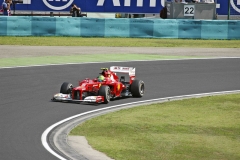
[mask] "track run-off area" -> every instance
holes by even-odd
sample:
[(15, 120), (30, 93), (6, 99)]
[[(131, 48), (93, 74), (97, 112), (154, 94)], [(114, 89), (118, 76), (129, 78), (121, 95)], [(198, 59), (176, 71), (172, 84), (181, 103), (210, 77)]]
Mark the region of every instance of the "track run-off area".
[[(42, 134), (48, 127), (69, 117), (91, 111), (101, 109), (112, 106), (129, 103), (135, 103), (139, 101), (149, 101), (160, 98), (214, 92), (240, 90), (240, 58), (236, 57), (221, 58), (199, 59), (166, 60), (150, 61), (107, 62), (97, 63), (74, 64), (62, 65), (49, 65), (26, 67), (0, 68), (0, 75), (1, 79), (0, 84), (1, 88), (0, 115), (0, 145), (0, 159), (8, 160), (13, 159), (35, 160), (50, 159), (59, 159), (45, 149), (41, 141)], [(61, 103), (55, 103), (50, 101), (53, 95), (58, 92), (62, 83), (66, 81), (71, 82), (74, 86), (78, 85), (78, 81), (87, 77), (92, 78), (98, 76), (100, 68), (114, 66), (125, 66), (136, 67), (136, 78), (145, 81), (145, 95), (141, 98), (129, 98), (116, 100), (112, 101), (108, 104), (92, 105)]]

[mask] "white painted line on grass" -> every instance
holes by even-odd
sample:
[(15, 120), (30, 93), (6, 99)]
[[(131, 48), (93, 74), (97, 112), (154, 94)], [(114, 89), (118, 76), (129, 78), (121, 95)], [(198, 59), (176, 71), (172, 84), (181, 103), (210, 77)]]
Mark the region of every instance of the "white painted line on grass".
[(204, 93), (187, 95), (177, 96), (161, 98), (147, 100), (134, 102), (117, 105), (112, 106), (94, 110), (82, 113), (65, 119), (54, 124), (47, 128), (43, 133), (41, 137), (41, 140), (43, 145), (45, 149), (56, 157), (62, 160), (67, 160), (53, 150), (51, 148), (48, 143), (48, 139), (47, 139), (50, 132), (56, 127), (68, 121), (85, 115), (101, 111), (104, 111), (108, 109), (111, 109), (119, 107), (134, 105), (142, 105), (145, 103), (153, 103), (170, 101), (175, 100), (185, 99), (199, 97), (203, 97), (216, 95), (229, 94), (240, 93), (240, 90), (235, 90), (231, 91), (213, 92), (208, 93)]

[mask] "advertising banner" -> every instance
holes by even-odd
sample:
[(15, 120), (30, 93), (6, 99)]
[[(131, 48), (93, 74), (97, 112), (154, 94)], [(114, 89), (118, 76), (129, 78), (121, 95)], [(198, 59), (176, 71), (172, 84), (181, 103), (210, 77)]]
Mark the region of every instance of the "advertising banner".
[[(75, 4), (82, 9), (83, 12), (89, 12), (112, 13), (159, 13), (162, 8), (164, 5), (165, 0), (23, 0), (23, 4), (17, 4), (15, 9), (17, 10), (28, 11), (68, 11), (70, 10), (71, 4)], [(217, 0), (217, 11), (218, 15), (227, 15), (228, 13), (228, 0)], [(240, 0), (230, 0), (231, 8), (231, 10), (235, 10), (237, 14), (239, 14), (240, 16)]]

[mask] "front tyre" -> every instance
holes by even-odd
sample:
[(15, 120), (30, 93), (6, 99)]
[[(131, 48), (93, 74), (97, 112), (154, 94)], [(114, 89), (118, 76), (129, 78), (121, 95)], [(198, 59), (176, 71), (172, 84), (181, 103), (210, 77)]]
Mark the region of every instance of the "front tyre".
[(144, 94), (144, 82), (141, 80), (134, 80), (131, 85), (131, 92), (133, 97), (142, 97)]
[(103, 96), (104, 98), (104, 102), (105, 104), (109, 103), (110, 99), (110, 90), (109, 86), (103, 86), (105, 85), (101, 86), (98, 92), (99, 97), (100, 96)]
[(64, 82), (61, 87), (60, 89), (60, 93), (65, 94), (70, 94), (72, 91), (73, 85), (71, 83), (65, 82)]

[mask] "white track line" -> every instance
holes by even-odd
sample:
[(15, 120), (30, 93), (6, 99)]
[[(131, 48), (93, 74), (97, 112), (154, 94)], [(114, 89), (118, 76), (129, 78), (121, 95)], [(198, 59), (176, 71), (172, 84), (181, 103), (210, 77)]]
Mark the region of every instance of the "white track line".
[(169, 97), (154, 99), (147, 100), (134, 102), (117, 105), (112, 106), (99, 109), (86, 112), (70, 117), (56, 123), (47, 128), (43, 133), (41, 137), (41, 140), (43, 145), (46, 150), (58, 158), (62, 160), (68, 160), (58, 154), (54, 151), (51, 148), (48, 144), (48, 135), (53, 129), (61, 124), (73, 119), (76, 118), (92, 113), (106, 110), (124, 106), (133, 105), (137, 105), (137, 104), (141, 105), (144, 103), (152, 103), (168, 101), (175, 100), (192, 98), (197, 97), (201, 97), (217, 95), (227, 94), (240, 93), (240, 90), (235, 90), (231, 91), (227, 91), (217, 92), (205, 93), (186, 95)]
[(154, 61), (169, 61), (173, 60), (171, 61), (184, 60), (206, 60), (210, 59), (208, 60), (219, 59), (239, 59), (240, 57), (212, 57), (214, 58), (208, 57), (209, 58), (205, 57), (207, 58), (188, 58), (184, 59), (186, 58), (180, 59), (163, 59), (147, 60), (141, 60), (125, 61), (116, 61), (100, 62), (88, 62), (76, 63), (72, 63), (56, 64), (52, 64), (36, 65), (24, 66), (20, 66), (4, 67), (0, 67), (0, 69), (5, 69), (20, 68), (37, 67), (51, 66), (66, 65), (71, 65), (86, 64), (103, 63), (112, 63), (116, 62), (114, 63), (125, 62), (137, 62)]

